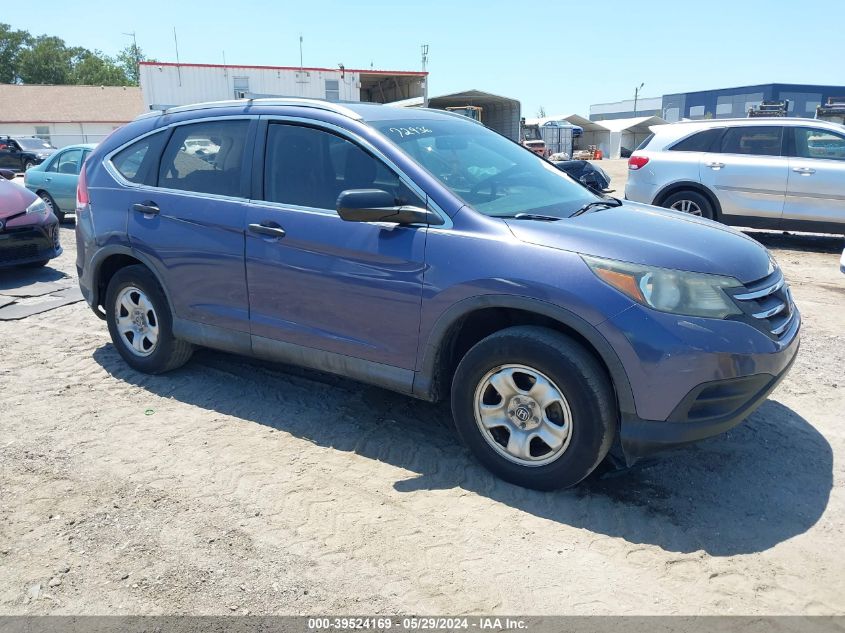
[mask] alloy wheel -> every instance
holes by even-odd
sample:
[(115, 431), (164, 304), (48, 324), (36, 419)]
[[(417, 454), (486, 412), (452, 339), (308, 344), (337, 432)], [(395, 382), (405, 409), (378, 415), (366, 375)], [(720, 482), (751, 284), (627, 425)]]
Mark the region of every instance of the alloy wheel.
[(670, 206), (671, 209), (698, 216), (702, 216), (702, 211), (699, 205), (695, 201), (683, 199), (677, 201)]

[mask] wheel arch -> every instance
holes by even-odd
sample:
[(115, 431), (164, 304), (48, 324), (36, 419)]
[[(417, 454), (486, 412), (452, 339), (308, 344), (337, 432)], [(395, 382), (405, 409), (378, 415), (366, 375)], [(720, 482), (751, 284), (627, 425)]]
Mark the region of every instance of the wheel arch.
[(656, 206), (663, 206), (664, 201), (673, 194), (685, 190), (692, 190), (705, 196), (710, 202), (714, 210), (714, 219), (720, 220), (722, 213), (721, 206), (717, 197), (707, 186), (695, 181), (679, 181), (664, 186), (654, 197), (652, 204)]
[(154, 276), (166, 298), (171, 311), (171, 316), (175, 316), (172, 312), (172, 303), (166, 286), (163, 282), (156, 268), (148, 257), (128, 247), (115, 245), (101, 250), (96, 254), (91, 263), (92, 267), (92, 305), (98, 307), (94, 310), (101, 318), (105, 318), (103, 302), (109, 282), (118, 271), (128, 266), (141, 265), (148, 269)]
[(414, 395), (427, 400), (438, 401), (446, 397), (451, 387), (451, 379), (460, 359), (475, 343), (497, 331), (517, 325), (538, 325), (548, 327), (571, 337), (584, 346), (600, 363), (607, 373), (615, 392), (620, 413), (634, 414), (635, 410), (634, 399), (629, 380), (620, 359), (610, 344), (598, 330), (578, 315), (566, 309), (538, 299), (505, 295), (483, 295), (462, 300), (445, 311), (434, 324), (421, 351), (420, 369), (415, 375), (413, 389)]

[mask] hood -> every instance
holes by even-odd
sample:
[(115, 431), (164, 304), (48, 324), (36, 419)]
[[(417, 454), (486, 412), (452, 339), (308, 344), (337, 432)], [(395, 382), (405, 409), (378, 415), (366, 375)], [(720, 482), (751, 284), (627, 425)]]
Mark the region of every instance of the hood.
[(0, 178), (0, 219), (5, 219), (23, 213), (30, 204), (39, 197), (32, 192), (16, 183)]
[(686, 214), (650, 206), (626, 202), (623, 206), (597, 210), (574, 218), (551, 222), (523, 220), (506, 220), (515, 237), (524, 242), (569, 251), (628, 262), (659, 267), (734, 277), (744, 283), (761, 279), (771, 272), (768, 251), (760, 244), (737, 230), (715, 222)]

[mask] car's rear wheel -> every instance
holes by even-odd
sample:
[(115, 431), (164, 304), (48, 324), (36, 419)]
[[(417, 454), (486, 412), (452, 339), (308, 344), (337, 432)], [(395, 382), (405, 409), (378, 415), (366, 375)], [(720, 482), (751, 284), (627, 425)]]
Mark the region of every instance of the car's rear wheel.
[(44, 191), (40, 191), (38, 195), (44, 201), (47, 206), (53, 213), (57, 218), (60, 224), (64, 221), (65, 217), (65, 213), (61, 211), (50, 194)]
[(121, 269), (112, 277), (107, 290), (105, 302), (108, 327), (113, 343), (126, 362), (136, 370), (153, 374), (166, 372), (183, 365), (190, 357), (193, 351), (192, 345), (173, 336), (170, 309), (166, 298), (156, 279), (148, 269), (139, 264)]
[(662, 206), (668, 208), (704, 218), (711, 219), (715, 218), (713, 206), (706, 196), (694, 190), (683, 190), (674, 193), (667, 197), (663, 202)]
[(23, 170), (26, 171), (37, 164), (32, 160), (28, 160), (23, 163)]
[(589, 475), (606, 455), (615, 436), (617, 420), (614, 392), (604, 370), (592, 355), (573, 339), (549, 329), (531, 326), (519, 326), (497, 332), (476, 344), (459, 363), (452, 385), (452, 411), (458, 431), (463, 441), (486, 467), (501, 478), (521, 486), (543, 490), (573, 486)]

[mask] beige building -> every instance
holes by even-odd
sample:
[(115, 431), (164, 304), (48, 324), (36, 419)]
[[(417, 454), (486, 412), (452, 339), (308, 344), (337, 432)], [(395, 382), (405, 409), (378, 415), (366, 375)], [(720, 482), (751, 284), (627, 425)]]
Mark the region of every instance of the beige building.
[(116, 129), (145, 111), (140, 87), (79, 86), (75, 85), (20, 85), (0, 84), (0, 136), (39, 136), (58, 148), (77, 143), (96, 143)]

